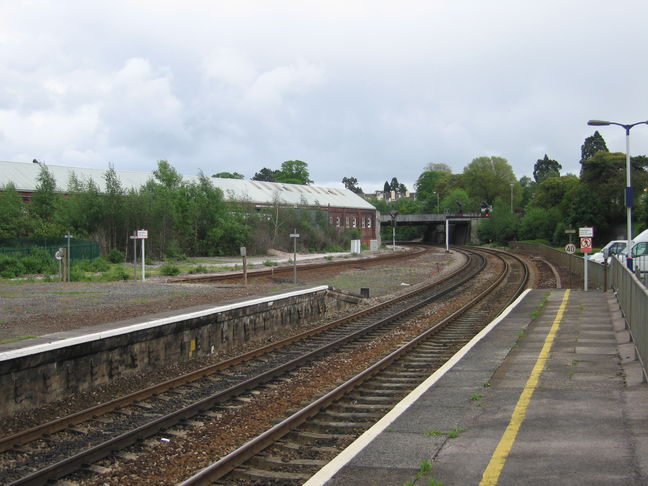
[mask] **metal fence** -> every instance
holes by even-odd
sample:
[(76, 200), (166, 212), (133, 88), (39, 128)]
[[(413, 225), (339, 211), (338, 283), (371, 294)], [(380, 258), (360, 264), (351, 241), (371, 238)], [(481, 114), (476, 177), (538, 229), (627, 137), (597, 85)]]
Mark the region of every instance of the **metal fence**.
[[(636, 349), (644, 370), (644, 374), (648, 375), (648, 290), (640, 278), (629, 270), (626, 265), (615, 258), (611, 258), (610, 265), (604, 265), (588, 261), (588, 285), (589, 289), (614, 290), (627, 324), (630, 329)], [(584, 259), (544, 245), (533, 243), (512, 242), (508, 245), (513, 249), (526, 253), (539, 256), (563, 270), (570, 268), (576, 283), (572, 287), (583, 288)], [(566, 282), (562, 282), (563, 287), (569, 286)], [(646, 274), (642, 273), (640, 277), (645, 278)]]
[[(37, 238), (33, 239), (21, 238), (16, 238), (12, 239), (0, 239), (0, 254), (21, 258), (30, 255), (32, 251), (39, 249), (47, 251), (53, 257), (56, 251), (60, 248), (67, 248), (67, 240), (64, 238)], [(70, 242), (70, 251), (72, 260), (81, 259), (94, 259), (100, 255), (99, 246), (97, 242), (82, 240), (76, 240), (72, 239)]]

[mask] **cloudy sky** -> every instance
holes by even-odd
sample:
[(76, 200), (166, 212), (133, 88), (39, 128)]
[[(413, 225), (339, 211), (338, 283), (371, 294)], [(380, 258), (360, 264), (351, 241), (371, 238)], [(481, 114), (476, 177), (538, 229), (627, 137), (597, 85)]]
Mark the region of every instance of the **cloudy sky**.
[[(581, 143), (595, 131), (585, 124), (591, 117), (629, 123), (648, 119), (648, 3), (644, 0), (548, 0), (540, 2), (513, 0), (401, 0), (338, 0), (87, 1), (0, 1), (0, 160), (28, 162), (35, 158), (50, 164), (107, 168), (110, 162), (118, 170), (150, 171), (164, 158), (185, 175), (235, 170), (250, 178), (262, 167), (278, 169), (283, 161), (298, 159), (308, 162), (312, 180), (321, 185), (339, 183), (344, 176), (355, 176), (365, 191), (377, 189), (394, 176), (410, 186), (430, 161), (446, 163), (458, 174), (475, 156), (494, 155), (507, 158), (518, 178), (532, 173), (535, 161), (546, 154), (562, 163), (565, 172), (578, 173)], [(611, 151), (625, 151), (624, 131), (619, 126), (600, 129)], [(632, 129), (631, 153), (648, 154), (648, 125)]]

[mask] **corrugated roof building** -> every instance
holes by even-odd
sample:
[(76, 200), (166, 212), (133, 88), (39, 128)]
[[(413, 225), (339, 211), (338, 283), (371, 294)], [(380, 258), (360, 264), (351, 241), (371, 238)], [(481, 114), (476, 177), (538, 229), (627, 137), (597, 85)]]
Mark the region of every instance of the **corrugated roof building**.
[[(356, 228), (361, 231), (363, 241), (375, 239), (378, 233), (376, 226), (379, 222), (376, 208), (363, 198), (347, 189), (331, 188), (319, 186), (290, 184), (234, 179), (210, 178), (213, 185), (223, 191), (225, 199), (231, 201), (243, 201), (258, 205), (273, 205), (277, 199), (279, 204), (287, 206), (304, 205), (328, 210), (330, 225), (341, 229)], [(0, 188), (12, 182), (17, 191), (27, 198), (36, 190), (40, 168), (39, 163), (6, 162), (0, 160)], [(105, 189), (104, 169), (71, 167), (46, 164), (48, 169), (55, 179), (59, 191), (65, 193), (72, 173), (81, 181), (93, 180), (101, 192)], [(115, 170), (123, 189), (138, 189), (153, 178), (153, 174), (149, 172), (121, 171)], [(183, 180), (190, 182), (198, 182), (198, 176), (183, 176)]]

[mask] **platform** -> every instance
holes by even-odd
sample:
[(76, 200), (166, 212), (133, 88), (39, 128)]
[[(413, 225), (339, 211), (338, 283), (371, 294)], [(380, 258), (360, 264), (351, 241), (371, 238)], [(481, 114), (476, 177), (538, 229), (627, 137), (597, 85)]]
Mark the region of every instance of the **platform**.
[[(402, 485), (415, 480), (415, 484), (470, 485), (648, 485), (648, 385), (642, 383), (639, 362), (634, 360), (633, 349), (614, 295), (609, 293), (553, 289), (530, 291), (442, 368), (310, 480), (306, 485)], [(423, 460), (432, 463), (428, 473), (421, 470)]]

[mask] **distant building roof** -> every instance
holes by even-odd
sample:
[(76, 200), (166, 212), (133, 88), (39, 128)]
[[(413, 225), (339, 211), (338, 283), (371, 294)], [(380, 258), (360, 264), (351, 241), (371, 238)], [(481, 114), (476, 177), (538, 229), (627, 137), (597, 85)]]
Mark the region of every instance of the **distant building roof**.
[[(235, 179), (210, 178), (212, 184), (222, 190), (227, 200), (239, 200), (257, 204), (272, 204), (277, 196), (280, 204), (289, 205), (304, 204), (308, 206), (335, 207), (362, 209), (376, 209), (370, 203), (350, 190), (317, 186), (277, 183)], [(11, 182), (19, 192), (32, 192), (36, 189), (40, 166), (36, 163), (8, 162), (0, 161), (0, 188)], [(55, 179), (59, 190), (64, 193), (73, 172), (80, 181), (93, 180), (101, 192), (105, 187), (104, 175), (107, 169), (69, 167), (46, 164)], [(138, 189), (154, 176), (151, 172), (119, 171), (115, 170), (123, 189)], [(182, 176), (188, 182), (198, 181), (198, 176)]]

